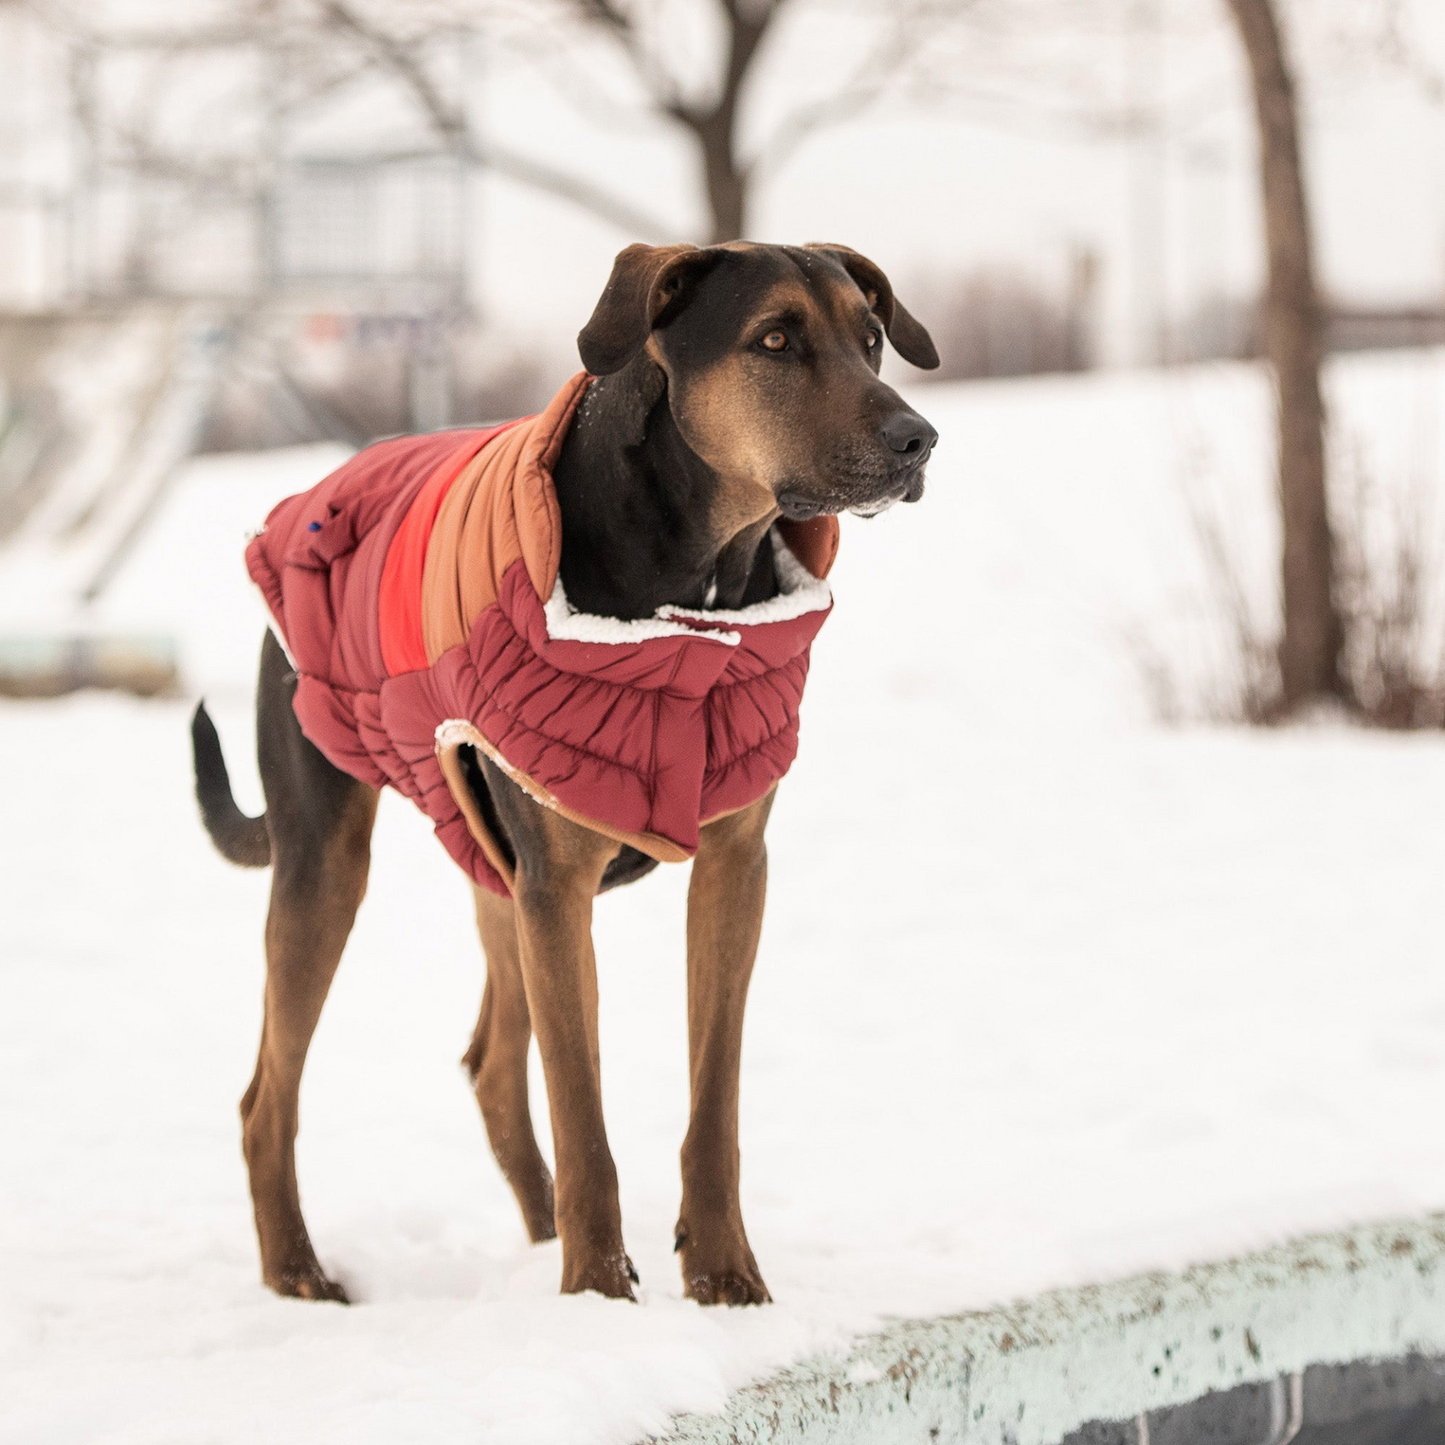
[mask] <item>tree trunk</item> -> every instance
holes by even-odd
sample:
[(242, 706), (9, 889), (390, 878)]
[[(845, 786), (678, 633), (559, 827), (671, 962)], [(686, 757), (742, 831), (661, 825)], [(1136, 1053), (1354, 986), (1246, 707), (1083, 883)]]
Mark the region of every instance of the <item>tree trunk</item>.
[(743, 236), (746, 216), (746, 179), (739, 171), (733, 145), (732, 130), (735, 118), (729, 107), (700, 126), (696, 133), (701, 152), (711, 225), (711, 240), (714, 244), (739, 239)]
[(1279, 649), (1283, 707), (1287, 712), (1309, 699), (1341, 694), (1340, 658), (1343, 630), (1333, 590), (1333, 544), (1325, 482), (1324, 413), (1320, 383), (1322, 328), (1314, 277), (1308, 212), (1301, 161), (1295, 93), (1273, 0), (1227, 0), (1249, 62), (1257, 118), (1268, 268), (1263, 324), (1264, 351), (1274, 370), (1278, 400), (1279, 490), (1283, 531), (1282, 578), (1284, 624)]
[(749, 184), (748, 169), (740, 162), (736, 148), (736, 122), (742, 89), (765, 35), (783, 0), (768, 0), (762, 4), (747, 4), (740, 0), (723, 0), (723, 13), (728, 27), (726, 52), (719, 96), (710, 108), (675, 107), (671, 113), (692, 131), (700, 150), (711, 223), (711, 240), (713, 244), (739, 239), (744, 235)]

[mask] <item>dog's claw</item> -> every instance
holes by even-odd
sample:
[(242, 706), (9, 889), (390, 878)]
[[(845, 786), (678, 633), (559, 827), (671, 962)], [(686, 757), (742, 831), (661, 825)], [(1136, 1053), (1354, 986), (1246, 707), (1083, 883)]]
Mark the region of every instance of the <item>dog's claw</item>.
[(349, 1306), (350, 1300), (344, 1287), (339, 1283), (330, 1279), (318, 1269), (282, 1277), (273, 1287), (278, 1294), (299, 1299), (333, 1302)]

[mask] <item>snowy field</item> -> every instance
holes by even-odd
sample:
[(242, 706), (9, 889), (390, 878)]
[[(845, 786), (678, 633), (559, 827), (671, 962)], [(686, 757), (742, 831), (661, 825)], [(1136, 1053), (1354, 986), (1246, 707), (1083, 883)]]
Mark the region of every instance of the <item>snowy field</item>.
[[(1229, 367), (1174, 374), (932, 388), (914, 398), (943, 434), (924, 504), (845, 526), (835, 614), (816, 645), (800, 757), (773, 815), (769, 909), (748, 1017), (743, 1079), (743, 1198), (752, 1244), (777, 1303), (761, 1310), (705, 1310), (683, 1300), (671, 1243), (686, 1104), (682, 868), (669, 868), (597, 905), (604, 1087), (629, 1249), (642, 1275), (639, 1305), (557, 1296), (558, 1246), (529, 1247), (459, 1066), (483, 984), (466, 883), (408, 802), (383, 800), (369, 894), (316, 1038), (303, 1092), (298, 1171), (317, 1251), (358, 1302), (352, 1309), (275, 1299), (260, 1286), (235, 1111), (258, 1041), (266, 874), (231, 870), (208, 847), (189, 795), (188, 706), (99, 697), (1, 707), (0, 927), (0, 1439), (61, 1445), (471, 1441), (623, 1445), (764, 1372), (889, 1316), (961, 1311), (1041, 1289), (1220, 1257), (1311, 1230), (1445, 1207), (1444, 738), (1363, 734), (1335, 722), (1265, 734), (1154, 725), (1127, 641), (1142, 628), (1179, 636), (1197, 580), (1180, 496), (1201, 469), (1251, 555), (1268, 555), (1268, 394), (1256, 372)], [(276, 497), (318, 478), (334, 453), (198, 461), (106, 604), (108, 620), (175, 631), (190, 678), (212, 698), (243, 804), (258, 805), (248, 701), (260, 625), (241, 573), (241, 538)], [(1332, 377), (1333, 416), (1384, 476), (1444, 478), (1445, 354), (1354, 359)]]

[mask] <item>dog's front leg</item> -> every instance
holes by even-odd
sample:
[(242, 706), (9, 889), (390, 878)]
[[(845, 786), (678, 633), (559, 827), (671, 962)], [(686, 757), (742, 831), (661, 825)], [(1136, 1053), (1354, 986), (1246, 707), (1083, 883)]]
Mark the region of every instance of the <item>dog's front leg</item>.
[(682, 1153), (683, 1200), (676, 1233), (686, 1295), (703, 1303), (756, 1304), (770, 1299), (746, 1237), (739, 1200), (738, 1098), (742, 1028), (748, 986), (760, 934), (766, 887), (765, 828), (773, 797), (771, 793), (754, 805), (705, 826), (693, 865), (688, 904), (688, 986), (691, 1118)]
[(592, 902), (606, 866), (619, 845), (528, 802), (531, 826), (520, 839), (514, 893), (524, 988), (545, 1074), (556, 1160), (555, 1215), (563, 1253), (562, 1292), (595, 1291), (611, 1297), (632, 1298), (633, 1269), (623, 1246), (616, 1171), (606, 1138), (601, 1099), (596, 966), (591, 935)]

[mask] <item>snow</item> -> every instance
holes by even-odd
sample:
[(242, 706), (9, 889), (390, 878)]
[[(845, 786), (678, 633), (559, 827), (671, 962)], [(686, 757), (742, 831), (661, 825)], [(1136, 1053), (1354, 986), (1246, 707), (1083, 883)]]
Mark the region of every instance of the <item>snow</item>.
[[(1211, 483), (1253, 552), (1267, 556), (1266, 388), (1248, 367), (920, 390), (912, 398), (943, 434), (925, 502), (872, 522), (845, 521), (832, 616), (816, 644), (800, 757), (773, 813), (769, 910), (749, 1010), (743, 1074), (743, 1197), (750, 1238), (776, 1303), (758, 1310), (706, 1310), (684, 1301), (671, 1244), (686, 1105), (683, 940), (686, 869), (671, 866), (597, 904), (604, 1092), (629, 1250), (643, 1277), (638, 1305), (557, 1295), (558, 1246), (529, 1246), (459, 1067), (483, 979), (466, 884), (411, 804), (387, 794), (377, 829), (371, 887), (319, 1029), (304, 1084), (298, 1174), (317, 1250), (359, 1302), (350, 1308), (276, 1299), (260, 1286), (235, 1114), (258, 1040), (266, 874), (229, 869), (207, 845), (189, 795), (187, 705), (94, 696), (0, 707), (6, 826), (0, 830), (0, 1120), (0, 1441), (77, 1442), (627, 1442), (663, 1426), (670, 1411), (717, 1408), (728, 1389), (889, 1316), (959, 1311), (1043, 1289), (1230, 1255), (1302, 1232), (1438, 1208), (1445, 1199), (1445, 974), (1438, 953), (1445, 740), (1318, 725), (1274, 732), (1163, 728), (1151, 723), (1127, 639), (1139, 626), (1184, 635), (1191, 580), (1180, 455), (1206, 437)], [(211, 695), (242, 804), (258, 806), (246, 688), (260, 635), (238, 549), (271, 500), (327, 469), (329, 458), (294, 454), (197, 462), (106, 606), (135, 624), (170, 623), (190, 674)], [(1445, 355), (1353, 359), (1333, 377), (1333, 414), (1389, 475), (1419, 465), (1440, 482)]]

